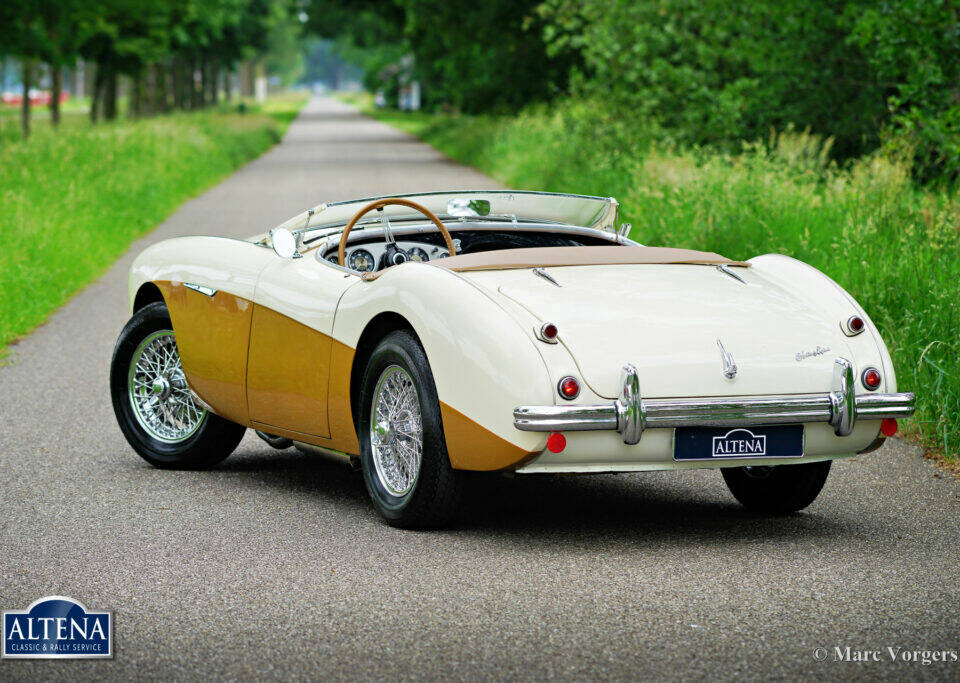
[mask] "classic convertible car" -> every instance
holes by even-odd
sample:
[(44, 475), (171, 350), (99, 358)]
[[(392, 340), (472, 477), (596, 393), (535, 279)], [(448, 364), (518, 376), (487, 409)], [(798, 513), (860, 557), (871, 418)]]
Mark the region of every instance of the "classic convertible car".
[(831, 279), (800, 261), (774, 254), (737, 262), (714, 253), (643, 246), (629, 239), (613, 198), (512, 191), (424, 193), (320, 204), (265, 234), (245, 240), (197, 236), (171, 239), (149, 247), (134, 261), (128, 282), (132, 317), (121, 333), (112, 359), (111, 388), (115, 413), (128, 442), (145, 460), (161, 468), (208, 468), (230, 455), (250, 427), (269, 444), (331, 455), (360, 468), (373, 505), (393, 525), (409, 527), (443, 524), (454, 514), (466, 471), (530, 473), (594, 473), (718, 467), (732, 493), (747, 508), (772, 515), (794, 512), (812, 503), (824, 484), (833, 459), (875, 450), (914, 409), (913, 394), (897, 393), (893, 364), (877, 329), (860, 305)]

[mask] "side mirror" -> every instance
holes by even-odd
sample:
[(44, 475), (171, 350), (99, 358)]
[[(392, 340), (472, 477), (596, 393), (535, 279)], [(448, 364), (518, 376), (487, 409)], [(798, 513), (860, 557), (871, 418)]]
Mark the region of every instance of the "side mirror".
[(285, 228), (274, 228), (270, 233), (272, 247), (275, 253), (282, 258), (287, 259), (293, 259), (302, 257), (299, 251), (299, 239), (289, 230)]
[(490, 214), (491, 206), (489, 200), (480, 199), (454, 198), (447, 201), (447, 214), (452, 216), (469, 217), (486, 216)]

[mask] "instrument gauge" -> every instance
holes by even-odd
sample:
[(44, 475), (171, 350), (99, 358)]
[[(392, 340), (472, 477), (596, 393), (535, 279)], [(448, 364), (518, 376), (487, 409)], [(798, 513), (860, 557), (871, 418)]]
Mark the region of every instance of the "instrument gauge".
[(348, 266), (353, 270), (360, 272), (370, 272), (375, 270), (376, 266), (376, 262), (372, 254), (367, 250), (358, 248), (351, 252), (348, 259)]
[(406, 250), (409, 260), (419, 262), (426, 262), (430, 260), (428, 255), (426, 251), (419, 247), (412, 247)]

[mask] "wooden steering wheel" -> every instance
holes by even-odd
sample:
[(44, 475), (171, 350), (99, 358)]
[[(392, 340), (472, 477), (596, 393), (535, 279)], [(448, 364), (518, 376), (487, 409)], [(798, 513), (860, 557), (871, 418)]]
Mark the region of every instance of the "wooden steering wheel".
[(407, 206), (421, 213), (435, 225), (443, 237), (450, 256), (456, 255), (455, 247), (450, 234), (438, 217), (425, 207), (410, 200), (399, 198), (387, 198), (374, 201), (361, 209), (351, 218), (344, 229), (339, 243), (338, 254), (338, 262), (340, 266), (346, 267), (346, 248), (349, 234), (359, 219), (374, 209), (380, 209), (386, 206), (395, 205)]

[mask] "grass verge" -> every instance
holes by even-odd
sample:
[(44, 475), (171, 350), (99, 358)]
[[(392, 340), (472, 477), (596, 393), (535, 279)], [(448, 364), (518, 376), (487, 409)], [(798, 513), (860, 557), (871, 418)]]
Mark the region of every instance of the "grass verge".
[(250, 106), (246, 115), (223, 109), (96, 125), (76, 120), (56, 131), (39, 125), (31, 138), (0, 145), (0, 357), (6, 345), (38, 325), (82, 287), (97, 277), (125, 251), (130, 243), (156, 226), (185, 200), (205, 190), (275, 144), (306, 99), (298, 96), (269, 101), (261, 107)]
[(744, 144), (741, 154), (727, 155), (704, 149), (683, 149), (645, 137), (643, 125), (600, 113), (603, 109), (584, 102), (563, 102), (551, 108), (534, 107), (512, 117), (433, 115), (372, 109), (368, 99), (350, 98), (381, 120), (421, 138), (454, 159), (476, 167), (510, 187), (614, 196), (622, 202), (623, 220), (632, 223), (631, 238), (645, 244), (710, 250), (738, 260), (770, 252), (791, 255), (816, 267), (841, 284), (862, 304), (879, 328), (895, 361), (899, 390), (917, 393), (918, 410), (909, 427), (920, 434), (926, 447), (956, 464), (960, 447), (960, 231), (960, 200), (956, 188), (917, 188), (905, 163), (880, 155), (865, 157), (840, 168), (828, 161), (829, 142), (808, 134), (787, 131), (762, 142)]

